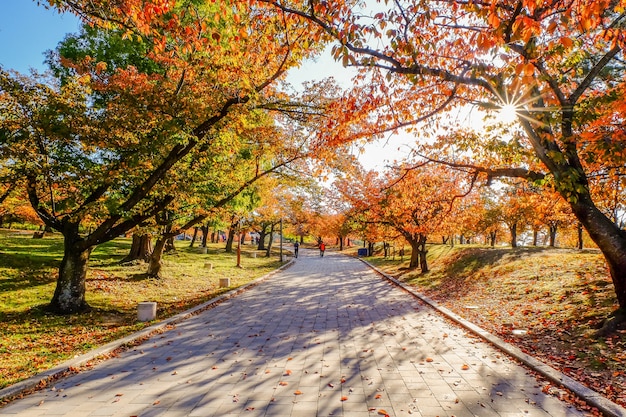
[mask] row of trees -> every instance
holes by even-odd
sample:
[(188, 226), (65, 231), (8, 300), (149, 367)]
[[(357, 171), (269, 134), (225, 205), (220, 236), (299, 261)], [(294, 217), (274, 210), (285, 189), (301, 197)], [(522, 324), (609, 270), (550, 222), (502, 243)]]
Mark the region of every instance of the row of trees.
[[(323, 158), (337, 152), (338, 147), (405, 129), (419, 137), (414, 152), (424, 160), (457, 170), (402, 169), (400, 180), (379, 186), (379, 216), (389, 215), (385, 222), (415, 223), (417, 218), (442, 215), (459, 196), (467, 194), (476, 185), (504, 177), (519, 178), (556, 191), (605, 256), (621, 309), (618, 319), (626, 318), (626, 232), (610, 217), (620, 215), (619, 209), (607, 216), (603, 193), (623, 189), (625, 74), (623, 54), (626, 13), (622, 2), (603, 0), (538, 2), (534, 0), (487, 2), (403, 0), (370, 4), (349, 0), (332, 1), (266, 0), (247, 1), (159, 0), (55, 0), (50, 3), (72, 10), (95, 24), (93, 33), (65, 44), (51, 60), (56, 80), (45, 82), (1, 72), (2, 146), (3, 174), (8, 166), (8, 184), (21, 180), (38, 215), (47, 225), (64, 233), (66, 251), (52, 308), (60, 312), (79, 311), (85, 307), (82, 284), (89, 253), (96, 245), (132, 229), (172, 208), (192, 219), (204, 216), (178, 197), (196, 193), (205, 186), (213, 197), (207, 206), (203, 194), (197, 209), (210, 210), (264, 172), (275, 172), (305, 154)], [(309, 84), (306, 91), (295, 94), (277, 86), (287, 70), (331, 43), (335, 58), (360, 70), (351, 89), (341, 92), (327, 83)], [(517, 117), (515, 125), (496, 124), (490, 129), (461, 129), (450, 117), (450, 110), (469, 106), (489, 112), (509, 106)], [(242, 181), (201, 180), (218, 166), (240, 161), (248, 167)], [(413, 196), (413, 206), (401, 211), (392, 202), (396, 194)], [(88, 218), (95, 225), (87, 237), (77, 232)], [(417, 231), (397, 231), (409, 239), (424, 241)], [(218, 182), (219, 193), (210, 188)]]
[(335, 236), (350, 236), (371, 242), (407, 242), (412, 248), (409, 268), (420, 267), (423, 272), (428, 272), (426, 243), (454, 244), (455, 238), (462, 242), (481, 242), (492, 246), (506, 244), (516, 248), (522, 238), (527, 244), (556, 246), (558, 233), (563, 232), (563, 244), (582, 248), (584, 244), (582, 230), (570, 208), (553, 190), (531, 186), (522, 181), (501, 182), (495, 187), (473, 187), (466, 175), (443, 166), (426, 163), (419, 167), (397, 167), (383, 174), (375, 171), (358, 171), (337, 181), (334, 188), (338, 200), (343, 202), (341, 217), (342, 221), (335, 224)]
[[(378, 132), (386, 132), (408, 126), (419, 126), (422, 146), (415, 150), (429, 160), (470, 171), (484, 181), (503, 176), (520, 178), (536, 183), (548, 184), (568, 203), (574, 215), (606, 258), (620, 307), (614, 322), (626, 320), (626, 232), (600, 209), (591, 183), (592, 179), (622, 180), (625, 165), (624, 124), (626, 82), (623, 51), (626, 38), (624, 2), (606, 0), (574, 1), (556, 0), (552, 1), (518, 0), (487, 2), (402, 0), (371, 5), (349, 0), (333, 1), (305, 1), (257, 0), (302, 21), (312, 22), (334, 41), (334, 57), (361, 70), (355, 81), (362, 86), (360, 107), (374, 107), (367, 122), (375, 124)], [(498, 135), (464, 131), (448, 121), (446, 111), (467, 105), (478, 107), (488, 111), (504, 107), (512, 107), (517, 117), (515, 129), (498, 129)], [(426, 138), (427, 129), (418, 122), (431, 121), (430, 138)], [(439, 148), (433, 153), (432, 140), (438, 142)]]
[(44, 226), (59, 232), (64, 236), (64, 253), (50, 310), (63, 314), (83, 311), (89, 307), (85, 300), (85, 282), (90, 253), (97, 245), (129, 232), (159, 231), (150, 259), (149, 274), (158, 276), (161, 254), (168, 240), (182, 231), (216, 216), (216, 212), (230, 204), (235, 217), (255, 203), (253, 184), (270, 176), (293, 177), (293, 170), (310, 170), (305, 160), (314, 155), (319, 160), (326, 155), (314, 137), (304, 134), (328, 115), (327, 101), (335, 92), (330, 85), (311, 85), (308, 92), (287, 97), (281, 84), (287, 70), (318, 49), (317, 44), (301, 41), (311, 28), (290, 19), (241, 5), (190, 0), (177, 2), (94, 2), (59, 4), (73, 9), (89, 22), (80, 34), (68, 36), (48, 57), (51, 72), (45, 76), (25, 76), (0, 69), (0, 157), (2, 162), (3, 194), (25, 195)]

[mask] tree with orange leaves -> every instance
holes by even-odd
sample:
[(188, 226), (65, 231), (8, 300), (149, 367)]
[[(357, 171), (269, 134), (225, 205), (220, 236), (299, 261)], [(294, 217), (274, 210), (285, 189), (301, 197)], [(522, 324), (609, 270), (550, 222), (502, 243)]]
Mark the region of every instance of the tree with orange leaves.
[(387, 172), (385, 176), (379, 177), (373, 172), (364, 173), (354, 181), (341, 183), (337, 186), (346, 200), (350, 202), (355, 212), (361, 213), (365, 222), (388, 227), (404, 238), (412, 249), (409, 268), (420, 267), (422, 272), (428, 271), (426, 242), (430, 236), (441, 230), (444, 223), (450, 217), (454, 201), (462, 195), (463, 181), (450, 169), (432, 164), (428, 164), (418, 167), (402, 167)]
[[(626, 68), (623, 64), (626, 29), (624, 22), (625, 2), (604, 0), (542, 2), (533, 0), (518, 0), (491, 2), (399, 0), (368, 5), (351, 1), (304, 1), (258, 0), (279, 11), (315, 23), (334, 41), (333, 51), (336, 58), (361, 69), (363, 86), (371, 86), (368, 95), (381, 111), (372, 115), (383, 132), (439, 116), (456, 106), (472, 104), (488, 112), (507, 110), (520, 130), (521, 154), (531, 155), (533, 160), (529, 165), (516, 157), (501, 165), (478, 159), (464, 165), (489, 178), (504, 176), (551, 182), (606, 257), (620, 307), (607, 330), (626, 318), (626, 233), (598, 208), (591, 184), (595, 173), (616, 169), (623, 174), (626, 160), (624, 117), (626, 110)], [(459, 166), (457, 160), (430, 153), (430, 159)], [(445, 124), (445, 117), (439, 117), (438, 126)]]

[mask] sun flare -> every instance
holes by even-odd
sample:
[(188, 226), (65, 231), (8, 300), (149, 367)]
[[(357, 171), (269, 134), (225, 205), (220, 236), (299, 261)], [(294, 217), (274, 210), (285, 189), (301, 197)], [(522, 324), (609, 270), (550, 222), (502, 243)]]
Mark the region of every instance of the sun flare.
[(508, 124), (512, 123), (516, 121), (518, 117), (517, 113), (518, 109), (514, 104), (505, 104), (498, 110), (498, 114), (497, 116), (498, 120), (502, 123)]

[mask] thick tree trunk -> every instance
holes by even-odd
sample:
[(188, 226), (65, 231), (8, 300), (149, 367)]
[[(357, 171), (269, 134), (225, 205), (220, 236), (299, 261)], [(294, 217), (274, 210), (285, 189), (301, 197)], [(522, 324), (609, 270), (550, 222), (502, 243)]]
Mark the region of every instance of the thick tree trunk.
[[(203, 234), (202, 239), (202, 247), (207, 247), (208, 234), (209, 226), (207, 225), (205, 226), (201, 226), (201, 230)], [(211, 241), (213, 243), (214, 243), (212, 239)]]
[(493, 249), (495, 246), (496, 241), (497, 233), (496, 231), (492, 231), (490, 232), (489, 233), (490, 245)]
[(139, 235), (135, 232), (132, 236), (132, 240), (131, 247), (127, 256), (120, 261), (120, 263), (124, 263), (133, 261), (138, 260), (144, 261), (144, 262), (148, 260), (152, 252), (151, 235), (147, 234)]
[(533, 241), (532, 245), (534, 246), (538, 246), (538, 230), (537, 228), (533, 228)]
[(86, 285), (86, 278), (89, 258), (94, 246), (84, 247), (81, 244), (81, 239), (77, 233), (68, 234), (64, 234), (64, 255), (60, 267), (55, 291), (52, 299), (47, 308), (51, 312), (59, 314), (72, 314), (86, 311), (90, 308), (85, 299)]
[[(617, 300), (622, 311), (626, 311), (626, 233), (618, 227), (599, 210), (589, 198), (585, 198), (581, 196), (577, 202), (571, 204), (574, 214), (587, 231), (589, 235), (599, 248), (603, 254), (606, 260), (614, 286)], [(624, 317), (623, 313), (617, 317)]]
[(225, 249), (227, 253), (233, 253), (233, 243), (235, 236), (235, 231), (233, 227), (229, 228), (227, 240)]
[(267, 229), (268, 225), (261, 225), (261, 229), (259, 231), (259, 240), (257, 248), (257, 250), (261, 251), (266, 249), (265, 246), (265, 240), (267, 236)]
[(343, 236), (339, 236), (337, 237), (339, 246), (339, 251), (343, 251), (344, 245), (344, 240)]
[(429, 271), (427, 260), (427, 256), (426, 243), (427, 239), (426, 235), (420, 234), (417, 247), (418, 249), (419, 264), (422, 273), (425, 273)]
[(162, 262), (162, 256), (168, 240), (170, 238), (160, 237), (156, 242), (154, 248), (150, 257), (147, 272), (147, 276), (154, 278), (161, 278)]
[(516, 248), (518, 247), (517, 242), (517, 223), (515, 223), (509, 226), (511, 237), (511, 244), (512, 248)]
[(417, 246), (412, 243), (411, 244), (411, 249), (412, 247), (411, 256), (409, 262), (409, 268), (412, 269), (416, 268), (419, 264), (419, 250)]

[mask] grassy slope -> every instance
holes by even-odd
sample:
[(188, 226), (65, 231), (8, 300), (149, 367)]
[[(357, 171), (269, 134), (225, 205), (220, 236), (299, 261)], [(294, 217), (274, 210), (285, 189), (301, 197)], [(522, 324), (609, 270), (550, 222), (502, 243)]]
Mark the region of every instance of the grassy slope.
[[(495, 248), (433, 245), (429, 251), (429, 264), (431, 271), (425, 274), (407, 269), (407, 257), (403, 261), (374, 257), (368, 259), (386, 272), (399, 278), (458, 314), (497, 335), (543, 361), (550, 364), (626, 407), (626, 330), (618, 331), (613, 337), (598, 339), (593, 337), (594, 330), (605, 317), (617, 307), (611, 282), (601, 254), (594, 250), (579, 251), (564, 249), (532, 248)], [(517, 336), (513, 330), (526, 330), (526, 334)]]
[[(93, 309), (90, 313), (70, 316), (55, 316), (46, 313), (43, 308), (51, 299), (55, 286), (57, 270), (62, 254), (62, 241), (59, 235), (42, 239), (31, 239), (32, 233), (21, 235), (12, 232), (0, 231), (0, 367), (0, 389), (53, 366), (65, 360), (140, 329), (150, 324), (136, 322), (136, 305), (142, 301), (157, 301), (157, 318), (162, 319), (201, 303), (228, 290), (219, 287), (219, 278), (230, 277), (232, 287), (240, 286), (277, 268), (280, 264), (276, 256), (270, 258), (250, 256), (254, 249), (250, 244), (242, 248), (242, 268), (236, 268), (235, 254), (224, 253), (223, 244), (211, 245), (207, 254), (199, 254), (197, 248), (189, 248), (189, 242), (177, 242), (177, 252), (164, 257), (163, 279), (150, 279), (145, 276), (146, 265), (142, 263), (124, 266), (119, 265), (119, 261), (126, 255), (130, 247), (130, 239), (119, 239), (100, 246), (92, 254), (88, 276), (86, 299)], [(205, 267), (210, 262), (213, 268)]]

